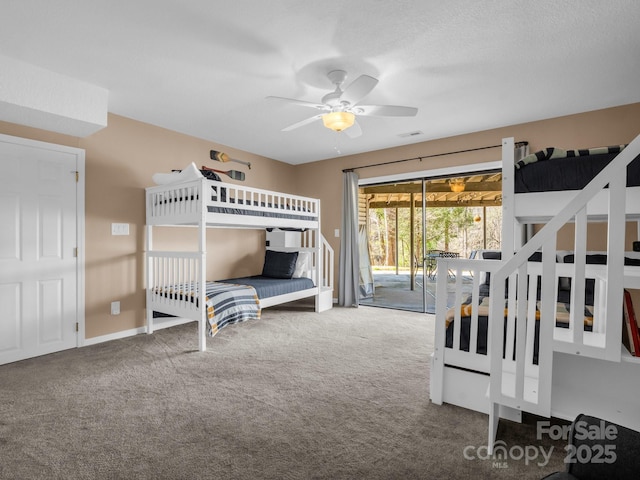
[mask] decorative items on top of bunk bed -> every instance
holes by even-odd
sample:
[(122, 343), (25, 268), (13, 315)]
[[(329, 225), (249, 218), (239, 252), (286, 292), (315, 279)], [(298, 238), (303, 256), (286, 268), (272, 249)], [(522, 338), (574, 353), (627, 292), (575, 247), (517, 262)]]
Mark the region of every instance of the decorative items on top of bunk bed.
[(210, 150), (210, 159), (215, 160), (221, 162), (234, 162), (239, 163), (245, 165), (251, 170), (251, 163), (244, 161), (230, 158), (228, 154), (214, 150)]
[[(212, 172), (219, 173), (223, 174), (235, 180), (241, 181), (245, 181), (245, 176), (244, 172), (233, 170), (226, 171), (218, 170), (204, 166), (202, 166), (201, 171), (204, 175), (209, 173), (207, 172)], [(210, 178), (208, 175), (207, 179), (208, 178), (213, 180), (215, 178)], [(219, 178), (216, 180), (220, 180)]]

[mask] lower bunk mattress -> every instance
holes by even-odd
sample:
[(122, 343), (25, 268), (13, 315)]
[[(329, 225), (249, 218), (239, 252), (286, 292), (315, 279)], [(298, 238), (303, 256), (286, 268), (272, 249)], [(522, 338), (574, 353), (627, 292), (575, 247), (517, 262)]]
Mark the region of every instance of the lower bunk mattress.
[[(489, 296), (481, 296), (477, 305), (471, 305), (471, 296), (460, 307), (461, 322), (460, 329), (459, 350), (470, 352), (471, 334), (471, 317), (473, 309), (477, 310), (478, 320), (478, 329), (476, 342), (476, 354), (487, 355), (488, 320), (489, 310)], [(555, 323), (556, 327), (568, 328), (570, 312), (568, 302), (556, 301)], [(454, 325), (455, 309), (448, 309), (445, 321), (446, 328), (445, 347), (453, 348), (454, 338)], [(536, 301), (536, 322), (534, 330), (534, 346), (533, 363), (538, 364), (540, 313), (540, 302)], [(593, 306), (585, 304), (584, 317), (584, 331), (592, 331), (593, 325)], [(506, 339), (507, 317), (508, 311), (505, 300), (504, 314), (505, 318), (504, 326)], [(503, 344), (503, 352), (507, 350)], [(514, 339), (514, 353), (515, 351), (515, 337)]]
[[(206, 283), (207, 332), (209, 336), (213, 336), (225, 326), (246, 321), (259, 319), (261, 313), (260, 300), (266, 298), (304, 290), (314, 288), (314, 282), (307, 278), (280, 279), (261, 276), (251, 276), (210, 282)], [(194, 292), (194, 288), (171, 287), (158, 289), (155, 293), (169, 299), (184, 299), (184, 292)], [(154, 311), (153, 317), (162, 317), (171, 316), (158, 311)], [(193, 300), (198, 302), (194, 296)]]
[(256, 276), (242, 277), (217, 281), (221, 283), (243, 285), (253, 287), (259, 300), (275, 296), (288, 294), (308, 289), (314, 288), (315, 286), (312, 280), (306, 277), (300, 278), (282, 279), (263, 276)]

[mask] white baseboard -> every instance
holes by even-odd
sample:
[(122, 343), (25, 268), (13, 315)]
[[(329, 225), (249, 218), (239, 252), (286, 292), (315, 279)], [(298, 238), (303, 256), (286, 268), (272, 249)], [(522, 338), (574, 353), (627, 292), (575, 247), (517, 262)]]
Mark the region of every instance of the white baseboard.
[(119, 339), (125, 338), (147, 332), (146, 331), (146, 327), (138, 327), (138, 328), (121, 331), (110, 334), (94, 337), (88, 338), (84, 340), (84, 346), (88, 346)]
[[(83, 346), (87, 346), (124, 338), (146, 333), (148, 328), (144, 326), (109, 334), (90, 338), (84, 340)], [(163, 329), (192, 322), (195, 320), (185, 318), (175, 317), (161, 317), (154, 319), (153, 324), (154, 331), (155, 330)]]

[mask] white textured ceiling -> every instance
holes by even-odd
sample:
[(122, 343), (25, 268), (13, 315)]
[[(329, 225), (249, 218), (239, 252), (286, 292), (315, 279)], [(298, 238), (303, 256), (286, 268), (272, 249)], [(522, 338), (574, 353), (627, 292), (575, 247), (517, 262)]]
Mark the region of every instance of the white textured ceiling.
[[(0, 13), (0, 54), (108, 89), (110, 112), (293, 164), (313, 161), (640, 101), (640, 2), (636, 0), (310, 0), (19, 0), (2, 2)], [(379, 79), (379, 85), (363, 100), (368, 104), (393, 104), (419, 107), (416, 118), (360, 117), (363, 136), (352, 139), (324, 128), (319, 121), (287, 133), (280, 130), (318, 112), (299, 106), (282, 106), (265, 101), (267, 95), (290, 97), (316, 102), (333, 88), (325, 74), (338, 67), (350, 73), (346, 83), (365, 73)], [(416, 131), (424, 133), (406, 139), (399, 135)]]

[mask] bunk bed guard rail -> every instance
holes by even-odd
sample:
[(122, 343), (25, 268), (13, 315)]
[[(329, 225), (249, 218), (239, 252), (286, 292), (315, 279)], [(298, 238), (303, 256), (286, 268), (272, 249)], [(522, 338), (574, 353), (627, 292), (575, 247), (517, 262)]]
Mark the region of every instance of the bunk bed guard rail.
[[(231, 223), (243, 225), (242, 223), (253, 226), (260, 224), (259, 217), (270, 217), (262, 223), (269, 226), (278, 226), (306, 228), (317, 228), (319, 220), (319, 200), (312, 198), (215, 181), (203, 178), (198, 180), (176, 184), (161, 185), (147, 188), (147, 225), (175, 225), (196, 224), (201, 221), (203, 215), (211, 214), (207, 217), (208, 224), (228, 223), (227, 216), (233, 215), (234, 219)], [(247, 215), (247, 220), (243, 222), (237, 219), (239, 214)]]

